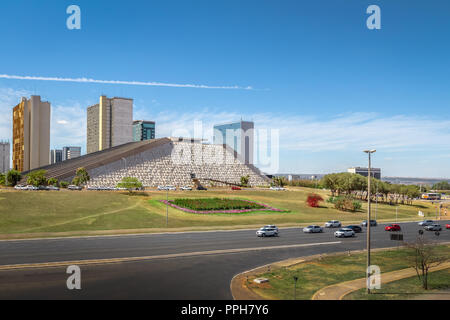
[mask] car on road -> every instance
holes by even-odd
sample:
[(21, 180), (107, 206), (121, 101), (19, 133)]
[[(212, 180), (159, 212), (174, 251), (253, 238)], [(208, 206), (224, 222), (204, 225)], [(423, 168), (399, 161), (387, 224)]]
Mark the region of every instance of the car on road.
[(400, 225), (396, 224), (391, 224), (385, 227), (385, 231), (401, 231), (401, 229)]
[(21, 185), (17, 185), (13, 188), (16, 190), (28, 190), (27, 186)]
[(261, 227), (256, 233), (257, 236), (259, 237), (278, 236), (278, 231), (276, 229), (272, 228)]
[(61, 188), (51, 185), (47, 187), (49, 189), (47, 190), (54, 191), (59, 191), (60, 189)]
[(76, 191), (80, 191), (83, 189), (81, 186), (71, 185), (70, 185), (66, 188), (69, 190)]
[(362, 227), (361, 227), (357, 225), (347, 225), (349, 226), (345, 226), (344, 228), (353, 230), (356, 233), (361, 233), (363, 231)]
[(191, 191), (192, 189), (192, 187), (181, 187), (180, 190), (185, 191)]
[(337, 220), (332, 220), (327, 222), (326, 222), (324, 226), (326, 227), (324, 228), (340, 228), (341, 226), (341, 222)]
[(355, 233), (352, 229), (348, 228), (341, 228), (334, 233), (335, 237), (341, 238), (342, 237), (355, 237)]
[(428, 226), (434, 224), (434, 221), (432, 220), (425, 220), (418, 223), (419, 226), (424, 226), (422, 227)]
[(450, 224), (446, 224), (446, 229), (450, 229)]
[(31, 185), (27, 185), (26, 187), (28, 191), (29, 190), (35, 191), (39, 190), (39, 188), (35, 186)]
[[(377, 221), (375, 220), (370, 220), (370, 226), (377, 226)], [(361, 224), (362, 225), (360, 226), (367, 227), (367, 220), (364, 220)]]
[(442, 229), (441, 225), (437, 224), (434, 224), (426, 226), (423, 228), (428, 231), (441, 231)]
[(264, 228), (275, 229), (278, 234), (279, 230), (277, 226), (273, 225), (267, 225), (262, 228)]
[(323, 228), (319, 226), (315, 225), (313, 225), (303, 228), (303, 232), (306, 233), (319, 233), (323, 232)]
[(236, 186), (232, 186), (232, 188), (231, 189), (236, 191), (241, 190), (243, 190), (241, 188)]

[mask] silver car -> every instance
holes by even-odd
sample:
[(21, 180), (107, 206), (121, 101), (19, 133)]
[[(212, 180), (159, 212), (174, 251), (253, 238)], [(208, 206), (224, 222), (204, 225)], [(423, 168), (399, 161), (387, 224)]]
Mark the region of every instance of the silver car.
[(442, 229), (441, 225), (437, 224), (431, 224), (433, 225), (428, 225), (424, 227), (425, 230), (430, 231), (442, 231)]
[(341, 226), (341, 222), (337, 220), (332, 220), (325, 223), (325, 228), (340, 228)]
[(418, 225), (421, 226), (429, 226), (434, 224), (434, 221), (432, 220), (426, 220), (419, 222)]
[(313, 225), (310, 226), (306, 227), (303, 230), (304, 233), (319, 233), (323, 232), (323, 228), (319, 226)]
[(278, 231), (276, 229), (272, 228), (262, 227), (256, 233), (257, 236), (259, 237), (276, 236), (274, 237), (278, 236)]

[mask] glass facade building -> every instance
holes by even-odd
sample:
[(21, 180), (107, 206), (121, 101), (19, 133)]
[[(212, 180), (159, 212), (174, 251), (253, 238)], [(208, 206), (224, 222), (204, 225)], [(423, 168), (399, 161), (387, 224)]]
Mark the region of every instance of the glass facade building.
[(253, 155), (254, 133), (254, 123), (247, 121), (241, 121), (239, 122), (222, 124), (214, 126), (213, 144), (225, 144), (232, 148), (240, 157), (243, 162), (247, 164), (253, 164)]
[(138, 120), (133, 122), (133, 141), (141, 141), (155, 139), (155, 122), (151, 121), (148, 121)]

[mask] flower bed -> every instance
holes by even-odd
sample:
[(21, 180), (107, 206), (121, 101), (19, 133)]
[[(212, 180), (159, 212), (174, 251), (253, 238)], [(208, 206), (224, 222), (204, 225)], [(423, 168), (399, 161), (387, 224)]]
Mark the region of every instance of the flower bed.
[(161, 203), (167, 204), (174, 208), (181, 210), (185, 212), (202, 214), (217, 213), (243, 213), (255, 211), (271, 211), (282, 212), (282, 210), (260, 203), (248, 200), (247, 200), (209, 198), (207, 199), (188, 199), (160, 200)]

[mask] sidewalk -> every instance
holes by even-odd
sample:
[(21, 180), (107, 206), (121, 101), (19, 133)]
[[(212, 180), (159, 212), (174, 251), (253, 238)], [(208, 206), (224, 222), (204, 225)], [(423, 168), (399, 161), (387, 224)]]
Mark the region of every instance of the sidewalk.
[[(349, 281), (340, 283), (322, 288), (313, 295), (312, 300), (342, 300), (344, 296), (351, 293), (355, 291), (366, 287), (366, 278)], [(402, 279), (411, 277), (416, 276), (416, 271), (412, 268), (395, 271), (381, 274), (381, 283), (384, 284)], [(445, 263), (432, 269), (428, 272), (433, 272), (450, 268), (450, 261)]]

